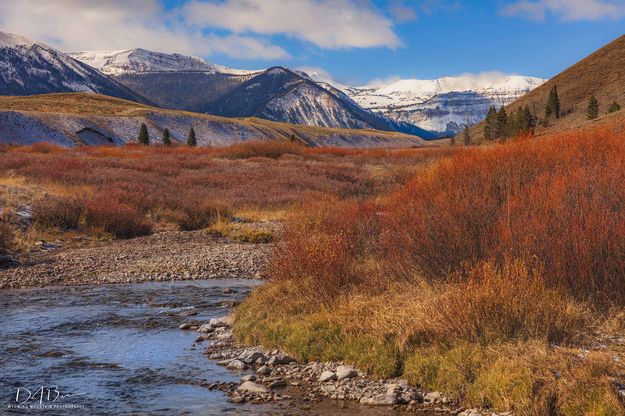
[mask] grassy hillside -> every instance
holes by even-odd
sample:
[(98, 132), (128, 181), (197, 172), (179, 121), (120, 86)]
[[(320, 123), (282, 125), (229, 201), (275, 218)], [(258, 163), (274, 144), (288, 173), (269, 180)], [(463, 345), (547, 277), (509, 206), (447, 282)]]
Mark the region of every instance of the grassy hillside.
[[(338, 137), (342, 142), (356, 146), (360, 144), (377, 143), (392, 146), (407, 146), (428, 144), (416, 136), (406, 135), (401, 133), (362, 129), (339, 129), (308, 126), (276, 122), (254, 118), (228, 118), (175, 110), (167, 110), (140, 104), (134, 102), (96, 94), (78, 93), (60, 93), (29, 96), (0, 96), (0, 113), (4, 111), (19, 112), (38, 115), (73, 115), (80, 116), (80, 120), (88, 119), (93, 116), (131, 118), (147, 117), (151, 120), (164, 118), (176, 120), (184, 119), (187, 126), (193, 123), (227, 126), (231, 129), (249, 131), (248, 136), (256, 134), (256, 138), (289, 139), (293, 137), (311, 145), (321, 145)], [(154, 130), (159, 130), (160, 125), (154, 121)], [(160, 136), (160, 132), (155, 131), (153, 136)], [(57, 125), (52, 125), (51, 129), (58, 129)], [(44, 117), (49, 123), (51, 117)]]
[[(544, 84), (520, 98), (506, 107), (508, 114), (520, 107), (528, 106), (537, 120), (545, 116), (545, 108), (550, 91), (555, 86), (557, 87), (562, 115), (560, 118), (551, 118), (546, 126), (537, 126), (535, 131), (537, 135), (580, 128), (589, 126), (619, 124), (625, 116), (625, 34), (562, 72)], [(599, 101), (599, 118), (595, 120), (588, 120), (586, 116), (588, 102), (593, 93)], [(478, 141), (483, 138), (484, 130), (484, 123), (480, 123), (471, 129), (471, 135), (474, 141)], [(608, 114), (608, 108), (615, 101), (624, 109), (612, 114)], [(457, 142), (462, 143), (462, 135), (459, 134)]]

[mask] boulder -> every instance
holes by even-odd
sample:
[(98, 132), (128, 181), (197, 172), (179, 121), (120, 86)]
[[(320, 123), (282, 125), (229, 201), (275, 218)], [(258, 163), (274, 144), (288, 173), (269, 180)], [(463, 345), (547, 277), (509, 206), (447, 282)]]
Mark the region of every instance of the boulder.
[(241, 377), (240, 381), (243, 382), (252, 381), (252, 382), (257, 380), (256, 376), (252, 374), (248, 374), (250, 375), (246, 375), (242, 377)]
[(337, 380), (341, 381), (340, 380), (352, 378), (358, 375), (356, 371), (353, 367), (349, 366), (338, 366), (337, 369), (336, 374)]
[(231, 370), (236, 370), (240, 371), (246, 369), (247, 365), (243, 362), (239, 360), (233, 360), (225, 367)]
[(256, 372), (261, 375), (267, 375), (271, 373), (271, 369), (270, 368), (266, 366), (261, 366)]

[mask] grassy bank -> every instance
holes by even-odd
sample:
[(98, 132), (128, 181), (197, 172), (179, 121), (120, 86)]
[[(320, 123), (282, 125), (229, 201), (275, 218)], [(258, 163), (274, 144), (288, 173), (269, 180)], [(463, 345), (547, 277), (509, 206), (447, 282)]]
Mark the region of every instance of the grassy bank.
[(435, 161), (406, 184), (382, 199), (342, 200), (332, 197), (312, 199), (289, 218), (285, 242), (271, 266), (272, 281), (257, 291), (236, 310), (235, 333), (246, 342), (280, 347), (302, 359), (347, 360), (380, 377), (400, 375), (430, 390), (442, 390), (463, 404), (498, 410), (515, 410), (518, 414), (617, 415), (625, 411), (613, 382), (625, 379), (619, 346), (608, 341), (623, 332), (621, 321), (625, 295), (625, 137), (600, 130), (465, 150)]

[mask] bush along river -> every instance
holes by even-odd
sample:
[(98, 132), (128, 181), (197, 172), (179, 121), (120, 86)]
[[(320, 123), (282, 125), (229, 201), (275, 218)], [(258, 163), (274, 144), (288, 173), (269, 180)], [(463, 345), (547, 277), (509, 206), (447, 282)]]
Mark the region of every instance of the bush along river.
[(232, 340), (228, 320), (223, 318), (260, 281), (241, 279), (88, 286), (72, 286), (0, 291), (0, 414), (91, 415), (209, 415), (218, 414), (287, 415), (291, 414), (348, 415), (376, 415), (405, 414), (406, 410), (424, 414), (459, 411), (449, 407), (446, 399), (437, 393), (424, 394), (398, 381), (374, 381), (350, 367), (332, 363), (295, 363), (282, 352), (237, 346)]

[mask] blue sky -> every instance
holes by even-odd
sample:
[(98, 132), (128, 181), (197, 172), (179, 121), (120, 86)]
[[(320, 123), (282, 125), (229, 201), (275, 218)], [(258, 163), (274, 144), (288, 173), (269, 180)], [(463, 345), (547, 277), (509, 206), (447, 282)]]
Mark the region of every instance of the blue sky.
[(116, 50), (136, 47), (203, 56), (210, 61), (237, 68), (254, 69), (277, 65), (314, 69), (340, 82), (361, 85), (376, 79), (409, 78), (434, 78), (447, 75), (496, 71), (549, 78), (624, 32), (625, 0), (503, 0), (481, 1), (433, 0), (65, 0), (21, 0), (17, 1), (0, 1), (0, 28), (46, 42), (64, 50)]

